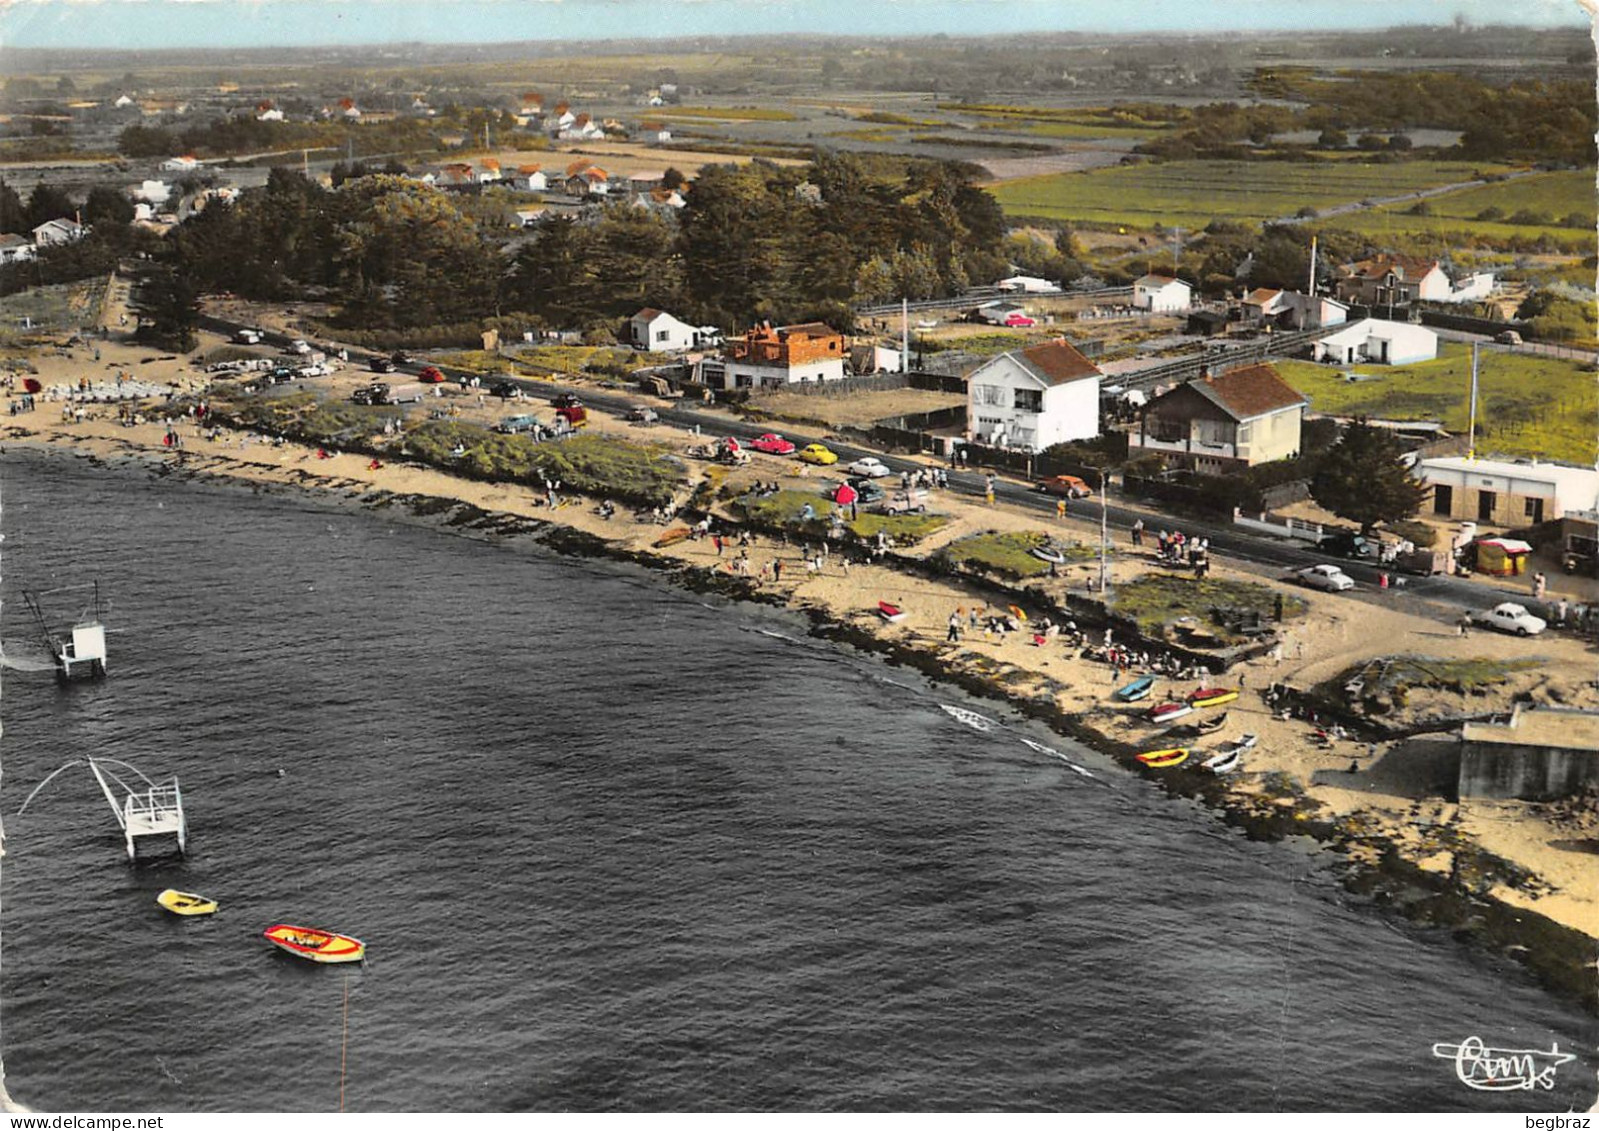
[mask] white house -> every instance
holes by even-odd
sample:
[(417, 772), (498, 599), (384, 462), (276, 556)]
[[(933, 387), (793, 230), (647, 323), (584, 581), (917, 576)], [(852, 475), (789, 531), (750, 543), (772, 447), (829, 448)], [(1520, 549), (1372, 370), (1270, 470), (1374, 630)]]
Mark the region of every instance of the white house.
[(548, 186), (547, 176), (538, 164), (528, 164), (519, 166), (513, 179), (513, 184), (516, 189), (524, 191), (541, 192), (545, 191)]
[(1376, 319), (1362, 319), (1315, 343), (1314, 360), (1347, 366), (1361, 361), (1385, 364), (1403, 364), (1434, 359), (1437, 355), (1437, 334), (1423, 326)]
[(1006, 301), (995, 301), (980, 305), (975, 312), (981, 319), (994, 325), (1014, 325), (1025, 319), (1030, 323), (1025, 306), (1019, 303)]
[(999, 281), (996, 285), (1000, 291), (1034, 294), (1061, 294), (1061, 287), (1044, 279), (1023, 275), (1016, 275)]
[(34, 244), (39, 247), (72, 243), (82, 238), (87, 232), (85, 226), (70, 218), (59, 218), (47, 221), (32, 230)]
[(122, 94), (117, 98), (113, 104), (116, 109), (123, 109), (135, 105), (135, 100), (127, 94)]
[(1191, 304), (1192, 287), (1187, 283), (1174, 277), (1154, 274), (1148, 274), (1136, 280), (1133, 285), (1133, 306), (1156, 313), (1186, 311)]
[(628, 327), (629, 340), (636, 348), (660, 352), (673, 352), (691, 349), (703, 343), (699, 329), (680, 320), (666, 312), (652, 308), (643, 308), (629, 320)]
[(974, 371), (968, 379), (968, 428), (972, 439), (991, 446), (1041, 451), (1057, 443), (1098, 436), (1100, 370), (1063, 338), (997, 356)]
[(198, 160), (192, 153), (168, 159), (162, 162), (160, 168), (163, 170), (185, 172), (194, 171), (200, 165)]
[(1493, 272), (1479, 272), (1453, 280), (1451, 291), (1447, 301), (1453, 303), (1466, 303), (1484, 300), (1490, 296), (1495, 287), (1495, 276)]
[(283, 111), (274, 107), (270, 107), (257, 114), (256, 119), (261, 122), (283, 122), (285, 118)]
[(502, 179), (502, 169), (500, 163), (497, 159), (485, 157), (479, 160), (473, 171), (474, 180), (479, 184), (496, 183)]
[(160, 205), (167, 202), (171, 194), (171, 188), (164, 181), (156, 180), (144, 180), (140, 185), (130, 187), (129, 194), (134, 201), (142, 201), (152, 205)]
[(849, 350), (850, 369), (857, 375), (904, 372), (903, 354), (899, 350), (871, 343), (852, 345)]
[(0, 265), (6, 265), (32, 259), (35, 253), (35, 246), (22, 236), (10, 233), (2, 233), (0, 237)]

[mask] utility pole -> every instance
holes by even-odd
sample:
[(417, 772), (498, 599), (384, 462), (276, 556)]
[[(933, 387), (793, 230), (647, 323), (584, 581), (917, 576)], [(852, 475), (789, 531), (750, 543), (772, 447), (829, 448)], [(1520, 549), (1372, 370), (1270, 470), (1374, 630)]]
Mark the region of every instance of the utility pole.
[(1108, 527), (1106, 493), (1108, 474), (1106, 468), (1100, 468), (1101, 536), (1099, 571), (1099, 591), (1102, 601), (1108, 606), (1108, 564), (1107, 560), (1108, 546)]
[(902, 297), (902, 344), (901, 373), (909, 373), (909, 331), (908, 308), (908, 297)]
[(1472, 354), (1469, 415), (1468, 434), (1468, 460), (1475, 460), (1475, 425), (1477, 409), (1478, 395), (1479, 361), (1479, 342), (1473, 340), (1472, 345)]
[(1181, 238), (1182, 230), (1178, 227), (1174, 229), (1174, 242), (1173, 275), (1176, 276), (1179, 266), (1180, 253), (1182, 244)]

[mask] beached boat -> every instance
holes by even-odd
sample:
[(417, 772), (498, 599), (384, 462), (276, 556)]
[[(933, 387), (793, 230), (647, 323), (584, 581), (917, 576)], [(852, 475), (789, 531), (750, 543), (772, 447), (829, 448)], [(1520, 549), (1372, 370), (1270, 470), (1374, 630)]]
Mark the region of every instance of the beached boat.
[(1066, 558), (1063, 551), (1047, 543), (1040, 545), (1034, 546), (1029, 550), (1032, 555), (1046, 562), (1053, 564), (1065, 564)]
[(1185, 702), (1165, 702), (1156, 705), (1148, 710), (1147, 717), (1151, 722), (1160, 723), (1172, 721), (1192, 713), (1193, 707)]
[(1020, 621), (1025, 622), (1028, 618), (1027, 614), (1023, 609), (1016, 605), (1011, 605), (1007, 608), (1013, 616)]
[(202, 895), (170, 889), (165, 889), (156, 898), (157, 903), (170, 912), (184, 916), (206, 915), (214, 913), (218, 907), (217, 902)]
[(1136, 756), (1138, 761), (1155, 768), (1167, 768), (1179, 765), (1189, 757), (1190, 749), (1185, 747), (1165, 749), (1143, 753)]
[(338, 963), (362, 961), (365, 955), (364, 943), (359, 939), (319, 929), (287, 924), (276, 924), (265, 930), (263, 936), (281, 949), (298, 957), (319, 963)]
[(1188, 701), (1193, 707), (1200, 708), (1216, 706), (1237, 700), (1240, 692), (1236, 689), (1207, 687), (1197, 689), (1188, 696)]
[(1238, 749), (1219, 751), (1201, 763), (1201, 768), (1215, 774), (1223, 774), (1230, 773), (1238, 767), (1241, 761), (1243, 751)]
[(877, 609), (878, 615), (890, 623), (897, 623), (905, 618), (906, 612), (901, 607), (889, 602), (879, 601)]
[(690, 529), (686, 527), (676, 527), (666, 531), (654, 541), (654, 546), (658, 548), (668, 547), (677, 544), (690, 536)]
[(1191, 725), (1191, 729), (1197, 734), (1204, 734), (1213, 733), (1223, 728), (1228, 720), (1230, 712), (1224, 712), (1219, 715), (1200, 719)]
[(1134, 702), (1147, 698), (1151, 693), (1156, 680), (1156, 676), (1143, 676), (1116, 690), (1113, 696), (1124, 702)]

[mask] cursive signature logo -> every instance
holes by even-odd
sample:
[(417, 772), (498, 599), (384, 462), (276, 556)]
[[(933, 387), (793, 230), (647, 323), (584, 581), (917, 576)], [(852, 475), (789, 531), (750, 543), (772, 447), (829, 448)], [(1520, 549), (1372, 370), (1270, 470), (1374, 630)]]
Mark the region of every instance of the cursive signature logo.
[(1469, 1036), (1458, 1044), (1436, 1043), (1431, 1046), (1434, 1057), (1453, 1061), (1458, 1079), (1470, 1089), (1491, 1091), (1531, 1090), (1535, 1087), (1552, 1090), (1557, 1066), (1575, 1060), (1574, 1054), (1560, 1052), (1557, 1042), (1548, 1050), (1520, 1049), (1498, 1049), (1485, 1046), (1478, 1036)]

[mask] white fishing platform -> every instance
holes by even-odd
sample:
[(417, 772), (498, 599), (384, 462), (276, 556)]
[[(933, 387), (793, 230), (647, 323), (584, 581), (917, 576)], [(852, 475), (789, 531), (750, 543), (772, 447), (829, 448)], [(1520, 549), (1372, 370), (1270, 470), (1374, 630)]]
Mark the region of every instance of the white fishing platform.
[[(123, 831), (129, 860), (139, 861), (142, 851), (153, 855), (174, 844), (179, 855), (185, 854), (187, 829), (180, 786), (176, 777), (157, 785), (131, 765), (112, 759), (88, 758), (88, 763)], [(140, 778), (147, 787), (141, 790), (130, 788), (107, 765), (122, 766)], [(113, 781), (123, 794), (120, 804), (112, 785)]]
[[(58, 677), (66, 681), (82, 677), (96, 678), (105, 676), (107, 654), (106, 629), (102, 621), (102, 606), (98, 582), (85, 586), (75, 586), (39, 592), (24, 591), (23, 596), (32, 613), (57, 669)], [(42, 600), (63, 593), (92, 590), (92, 599), (69, 628), (55, 628), (46, 616)]]

